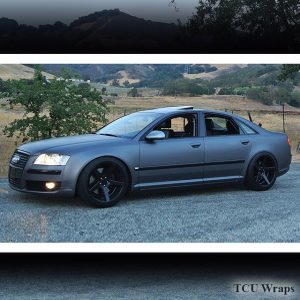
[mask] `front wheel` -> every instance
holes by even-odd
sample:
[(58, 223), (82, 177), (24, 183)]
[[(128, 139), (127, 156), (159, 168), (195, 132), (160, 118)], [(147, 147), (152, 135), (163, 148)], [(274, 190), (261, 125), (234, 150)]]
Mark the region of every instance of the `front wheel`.
[(250, 189), (260, 191), (264, 191), (270, 189), (276, 181), (277, 173), (276, 163), (273, 157), (267, 155), (261, 155), (253, 159), (250, 164), (248, 170), (246, 180), (246, 184)]
[(98, 158), (87, 165), (80, 175), (78, 182), (78, 193), (81, 199), (85, 200), (90, 204), (97, 207), (103, 208), (112, 206), (119, 202), (126, 193), (129, 185), (129, 177), (125, 166), (119, 160), (112, 158)]

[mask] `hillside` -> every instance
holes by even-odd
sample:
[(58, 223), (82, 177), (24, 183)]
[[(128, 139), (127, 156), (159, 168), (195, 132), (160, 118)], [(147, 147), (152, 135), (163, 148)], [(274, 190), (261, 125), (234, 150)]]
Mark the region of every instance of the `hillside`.
[[(0, 64), (0, 79), (4, 80), (15, 79), (13, 80), (26, 79), (32, 79), (34, 75), (34, 69), (30, 67), (24, 65), (14, 64)], [(46, 72), (43, 72), (44, 76), (45, 76), (50, 79), (55, 77), (53, 75)]]
[(193, 74), (188, 73), (184, 73), (184, 77), (190, 79), (196, 79), (200, 78), (201, 79), (210, 80), (222, 75), (231, 74), (229, 73), (234, 73), (248, 66), (247, 64), (213, 64), (210, 66), (217, 68), (217, 70), (210, 72), (205, 72)]
[[(127, 88), (150, 88), (159, 89), (161, 94), (167, 96), (177, 96), (181, 95), (186, 96), (213, 95), (241, 95), (268, 105), (284, 103), (297, 107), (300, 107), (300, 75), (298, 74), (293, 80), (281, 81), (278, 78), (281, 71), (281, 65), (277, 64), (193, 64), (186, 65), (172, 64), (144, 64), (138, 65), (130, 64), (106, 65), (88, 64), (86, 65), (63, 65), (82, 76), (82, 78), (110, 86), (123, 86)], [(53, 74), (58, 74), (62, 65), (42, 65), (43, 69)]]
[[(170, 64), (78, 64), (67, 64), (61, 65), (49, 64), (45, 64), (40, 66), (45, 72), (59, 76), (62, 68), (70, 69), (73, 73), (79, 75), (83, 80), (87, 80), (104, 85), (107, 89), (108, 93), (117, 93), (108, 87), (120, 87), (144, 89), (155, 89), (155, 95), (176, 96), (225, 95), (237, 95), (244, 96), (267, 105), (285, 103), (296, 107), (300, 107), (300, 72), (293, 80), (281, 81), (277, 78), (281, 71), (281, 65), (275, 64), (211, 64), (194, 64), (190, 65)], [(21, 66), (13, 65), (2, 65), (2, 78), (9, 78), (9, 76), (18, 76), (15, 78), (28, 78), (32, 77), (34, 65)]]
[(86, 64), (63, 64), (59, 65), (51, 64), (45, 64), (41, 67), (46, 71), (58, 75), (63, 67), (69, 69), (83, 77), (89, 77), (92, 81), (104, 83), (114, 79), (119, 79), (121, 84), (127, 79), (130, 83), (139, 83), (135, 86), (159, 87), (163, 87), (164, 83), (168, 81), (183, 78), (188, 79), (199, 83), (198, 79), (211, 82), (217, 87), (227, 85), (238, 85), (241, 81), (243, 84), (262, 83), (267, 82), (271, 80), (275, 80), (282, 65), (258, 65), (236, 64), (194, 64), (190, 65), (170, 64)]
[(178, 28), (176, 25), (146, 20), (124, 13), (117, 9), (112, 10), (105, 10), (93, 13), (87, 16), (81, 17), (67, 25), (61, 22), (57, 22), (52, 25), (41, 25), (37, 27), (20, 24), (13, 20), (5, 18), (0, 18), (0, 31), (1, 53), (107, 53), (139, 53), (150, 50), (155, 52), (159, 52), (164, 48), (167, 52), (172, 49), (176, 42), (175, 38)]
[[(118, 79), (121, 85), (127, 80), (131, 84), (137, 84), (137, 86), (158, 87), (162, 87), (165, 81), (167, 81), (185, 77), (190, 79), (199, 78), (209, 79), (210, 78), (214, 78), (223, 74), (233, 72), (247, 65), (195, 65), (197, 64), (190, 65), (168, 64), (169, 65), (161, 64), (141, 64), (137, 65), (133, 64), (121, 64), (115, 65), (107, 64), (103, 65), (95, 64), (88, 64), (84, 65), (80, 64), (76, 65), (66, 64), (60, 65), (47, 64), (42, 65), (43, 69), (51, 73), (58, 75), (62, 68), (67, 68), (80, 75), (83, 77), (88, 77), (93, 81), (105, 83), (110, 82), (114, 79)], [(196, 74), (186, 74), (186, 67), (191, 72)]]
[(114, 80), (118, 80), (120, 85), (124, 85), (127, 80), (129, 84), (134, 84), (138, 86), (155, 87), (162, 87), (165, 81), (171, 80), (183, 77), (184, 65), (179, 65), (141, 64), (138, 65), (134, 64), (84, 64), (86, 65), (79, 64), (75, 65), (71, 64), (56, 65), (52, 64), (45, 64), (40, 66), (46, 71), (58, 75), (60, 74), (62, 68), (70, 69), (71, 71), (80, 75), (83, 79), (85, 78), (95, 82), (106, 83), (110, 83)]

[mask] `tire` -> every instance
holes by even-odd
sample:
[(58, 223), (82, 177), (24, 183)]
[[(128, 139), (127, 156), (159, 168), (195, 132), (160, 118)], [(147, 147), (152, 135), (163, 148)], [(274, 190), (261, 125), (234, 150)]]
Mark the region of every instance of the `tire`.
[(275, 160), (271, 155), (267, 154), (261, 154), (253, 158), (249, 165), (246, 178), (246, 184), (250, 189), (258, 191), (264, 191), (270, 189), (274, 184), (276, 180), (277, 176), (277, 164)]
[(90, 205), (100, 208), (110, 207), (118, 203), (123, 198), (127, 191), (129, 186), (129, 176), (126, 168), (123, 163), (116, 159), (108, 157), (103, 157), (94, 160), (87, 165), (82, 172), (78, 180), (78, 193), (79, 197)]

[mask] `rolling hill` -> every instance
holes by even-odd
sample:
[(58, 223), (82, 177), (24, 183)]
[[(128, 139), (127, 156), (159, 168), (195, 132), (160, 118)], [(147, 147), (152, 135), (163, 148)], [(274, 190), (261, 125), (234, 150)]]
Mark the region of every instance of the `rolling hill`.
[(179, 27), (174, 24), (171, 24), (146, 20), (122, 12), (118, 9), (113, 9), (93, 13), (87, 16), (81, 17), (67, 25), (61, 22), (57, 22), (52, 25), (41, 25), (37, 27), (20, 24), (13, 20), (5, 18), (0, 18), (0, 29), (1, 53), (20, 53), (20, 48), (22, 53), (123, 53), (125, 52), (136, 53), (150, 50), (158, 52), (162, 49), (172, 49), (176, 41), (175, 37)]
[[(200, 78), (205, 80), (209, 80), (219, 76), (236, 72), (248, 66), (245, 64), (223, 64), (216, 65), (200, 64), (184, 65), (174, 64), (170, 65), (156, 64), (119, 64), (115, 65), (107, 64), (103, 65), (95, 64), (86, 64), (84, 65), (80, 64), (74, 65), (66, 64), (60, 65), (47, 64), (42, 65), (43, 69), (51, 73), (58, 75), (62, 68), (67, 68), (78, 74), (84, 78), (87, 77), (94, 81), (102, 82), (111, 81), (114, 79), (118, 79), (121, 85), (127, 80), (131, 83), (139, 83), (151, 87), (154, 81), (156, 81), (160, 78), (161, 82), (184, 77), (190, 80)], [(187, 73), (187, 68), (190, 73)], [(160, 85), (157, 83), (156, 87)]]
[[(34, 68), (29, 67), (24, 65), (16, 64), (0, 64), (0, 79), (5, 80), (14, 79), (12, 80), (27, 79), (32, 79), (34, 75)], [(45, 76), (50, 79), (55, 77), (55, 76), (46, 72), (43, 72), (44, 76)]]
[[(45, 72), (59, 76), (62, 68), (68, 68), (74, 73), (80, 75), (83, 80), (89, 80), (92, 82), (96, 82), (110, 90), (112, 87), (125, 87), (128, 89), (135, 87), (141, 89), (153, 89), (157, 95), (174, 96), (227, 95), (237, 95), (244, 96), (257, 101), (268, 105), (284, 103), (300, 108), (300, 72), (293, 80), (283, 81), (277, 80), (280, 73), (281, 65), (259, 64), (242, 65), (232, 64), (213, 65), (205, 64), (182, 65), (176, 64), (139, 64), (141, 65), (127, 64), (88, 64), (64, 65), (46, 64), (41, 66)], [(34, 65), (19, 66), (15, 65), (2, 65), (0, 68), (0, 78), (6, 79), (11, 78), (32, 78)], [(109, 93), (116, 93), (114, 90)], [(47, 75), (49, 79), (51, 75)]]

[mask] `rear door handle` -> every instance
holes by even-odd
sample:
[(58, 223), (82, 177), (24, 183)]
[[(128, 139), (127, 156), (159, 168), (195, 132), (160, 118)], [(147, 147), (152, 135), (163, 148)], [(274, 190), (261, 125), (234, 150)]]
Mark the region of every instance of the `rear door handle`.
[(201, 143), (197, 143), (195, 144), (191, 144), (189, 145), (193, 148), (199, 148), (201, 145)]
[(242, 139), (241, 144), (245, 145), (249, 144), (250, 141), (248, 140), (243, 140)]

